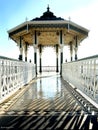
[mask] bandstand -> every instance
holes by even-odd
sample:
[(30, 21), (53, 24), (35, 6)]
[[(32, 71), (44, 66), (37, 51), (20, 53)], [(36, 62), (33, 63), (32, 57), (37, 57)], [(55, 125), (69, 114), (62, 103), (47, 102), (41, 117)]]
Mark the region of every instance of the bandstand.
[[(37, 49), (39, 49), (39, 71), (41, 74), (42, 70), (42, 51), (44, 47), (50, 46), (55, 48), (56, 56), (56, 72), (59, 72), (59, 60), (60, 62), (60, 73), (62, 72), (63, 54), (63, 49), (65, 45), (69, 46), (70, 50), (70, 60), (77, 60), (78, 56), (77, 57), (78, 46), (80, 45), (81, 41), (85, 39), (88, 35), (88, 33), (89, 31), (85, 28), (75, 23), (70, 20), (66, 20), (60, 17), (56, 17), (50, 10), (49, 5), (47, 8), (47, 11), (43, 13), (43, 15), (39, 17), (37, 17), (29, 21), (25, 21), (25, 22), (15, 27), (8, 31), (9, 37), (16, 42), (19, 47), (20, 52), (19, 56), (19, 60), (23, 60), (23, 51), (25, 55), (25, 61), (27, 61), (28, 48), (29, 46), (33, 46), (34, 48), (34, 63), (36, 67), (36, 75), (37, 73)], [(74, 52), (74, 59), (73, 57), (73, 50)], [(59, 53), (60, 55), (60, 60), (59, 57)]]
[[(82, 40), (83, 40), (88, 36), (89, 30), (69, 20), (66, 20), (60, 17), (56, 17), (50, 10), (49, 5), (46, 12), (41, 16), (25, 22), (8, 31), (9, 37), (16, 42), (19, 48), (20, 52), (18, 60), (9, 58), (8, 57), (0, 56), (0, 129), (31, 129), (38, 130), (49, 129), (53, 130), (58, 129), (74, 129), (93, 130), (98, 129), (98, 55), (93, 56), (84, 58), (78, 60), (78, 48)], [(56, 72), (59, 72), (59, 65), (60, 67), (60, 74), (51, 75), (46, 73), (37, 75), (38, 71), (37, 67), (38, 67), (37, 59), (39, 56), (39, 66), (40, 64), (39, 73), (43, 72), (42, 65), (42, 58), (43, 49), (48, 46), (54, 48), (56, 57), (55, 61), (56, 63)], [(70, 51), (70, 62), (63, 63), (64, 46), (68, 46)], [(28, 62), (28, 56), (27, 58), (28, 50), (32, 45), (34, 49), (34, 64)], [(25, 62), (23, 61), (25, 56)]]

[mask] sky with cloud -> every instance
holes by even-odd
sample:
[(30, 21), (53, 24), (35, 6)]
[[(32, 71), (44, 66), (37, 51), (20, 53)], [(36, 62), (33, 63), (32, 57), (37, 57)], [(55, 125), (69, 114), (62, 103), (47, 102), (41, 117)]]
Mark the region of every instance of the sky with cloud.
[[(78, 57), (81, 58), (89, 56), (98, 54), (98, 14), (97, 16), (98, 8), (98, 0), (0, 0), (0, 55), (5, 56), (12, 58), (16, 58), (17, 59), (19, 54), (19, 50), (15, 43), (11, 40), (8, 37), (7, 31), (12, 28), (22, 23), (27, 19), (30, 20), (36, 17), (40, 17), (46, 10), (48, 3), (50, 7), (50, 9), (57, 17), (61, 17), (68, 20), (68, 19), (70, 15), (71, 21), (72, 21), (90, 30), (88, 38), (83, 41), (79, 47), (78, 52)], [(66, 52), (64, 52), (65, 58), (67, 58), (68, 53), (66, 49)], [(32, 49), (29, 49), (29, 55), (32, 55)]]

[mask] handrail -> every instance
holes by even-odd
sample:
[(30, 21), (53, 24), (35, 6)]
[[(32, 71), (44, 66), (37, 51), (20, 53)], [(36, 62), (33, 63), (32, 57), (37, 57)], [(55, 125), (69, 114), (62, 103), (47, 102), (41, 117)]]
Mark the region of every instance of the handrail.
[(3, 56), (0, 56), (0, 59), (10, 60), (15, 61), (19, 61), (19, 60), (7, 57)]
[(65, 63), (70, 63), (79, 61), (92, 59), (97, 58), (98, 58), (98, 55), (94, 55), (92, 56), (91, 56), (83, 58), (73, 61), (69, 62), (71, 61), (67, 62)]

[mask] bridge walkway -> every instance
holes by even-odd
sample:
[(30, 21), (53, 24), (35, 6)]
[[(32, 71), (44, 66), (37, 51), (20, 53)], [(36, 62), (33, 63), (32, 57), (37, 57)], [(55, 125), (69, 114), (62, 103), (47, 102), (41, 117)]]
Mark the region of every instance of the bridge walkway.
[(16, 92), (16, 94), (11, 97), (6, 101), (2, 104), (0, 106), (0, 115), (1, 113), (0, 120), (0, 129), (21, 129), (25, 130), (30, 129), (36, 130), (37, 129), (43, 129), (41, 130), (48, 129), (87, 129), (98, 129), (98, 109), (87, 100), (74, 88), (67, 82), (62, 79), (59, 74), (50, 74), (46, 75), (40, 75), (35, 79), (28, 85)]

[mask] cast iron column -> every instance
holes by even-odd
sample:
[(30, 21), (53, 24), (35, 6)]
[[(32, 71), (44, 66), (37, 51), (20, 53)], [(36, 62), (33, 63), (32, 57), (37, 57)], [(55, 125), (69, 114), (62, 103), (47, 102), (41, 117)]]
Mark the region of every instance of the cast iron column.
[(78, 58), (77, 56), (78, 44), (78, 37), (76, 35), (75, 40), (75, 60), (79, 59)]
[(58, 65), (58, 44), (56, 44), (56, 72), (59, 72)]
[(61, 61), (60, 64), (60, 73), (62, 77), (62, 69), (63, 57), (63, 48), (62, 35), (62, 29), (60, 32), (60, 38), (61, 50), (60, 57)]
[(73, 46), (71, 41), (70, 43), (70, 61), (74, 60), (73, 59)]
[(27, 55), (28, 47), (28, 43), (26, 41), (25, 46), (25, 61), (27, 61)]
[(34, 48), (34, 60), (35, 68), (36, 76), (37, 74), (37, 33), (35, 29), (34, 36), (34, 45), (35, 43)]
[(21, 60), (22, 62), (23, 58), (23, 49), (22, 45), (23, 47), (22, 42), (22, 37), (20, 35), (20, 39), (19, 48), (20, 51), (19, 60)]
[(40, 64), (39, 68), (39, 72), (42, 73), (42, 56), (41, 58), (42, 54), (42, 45), (40, 43), (39, 48), (39, 59), (40, 57), (39, 62), (39, 66)]

